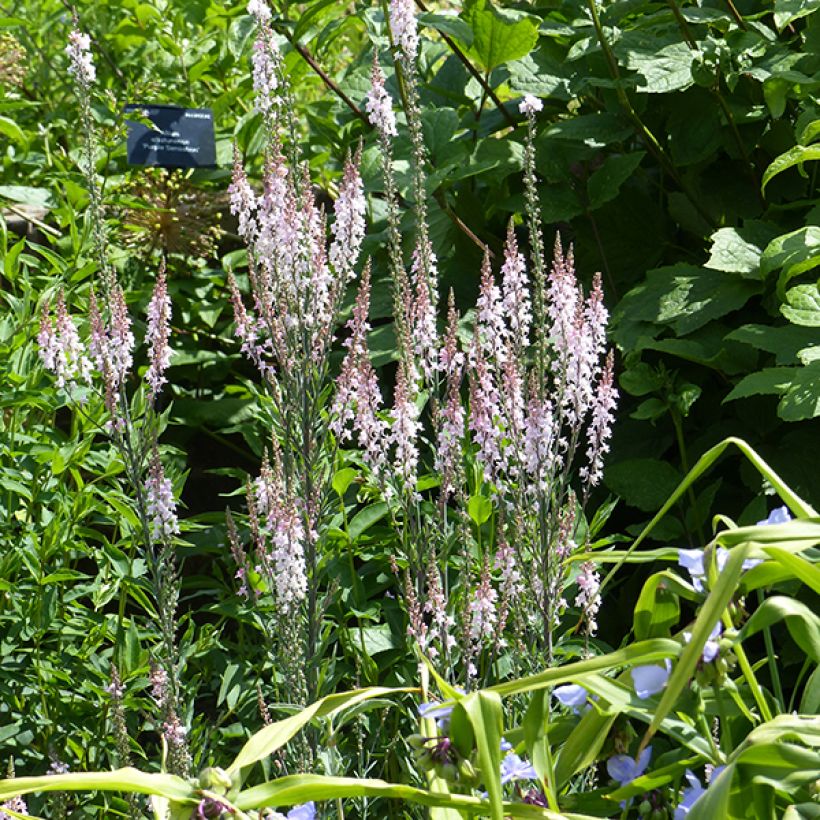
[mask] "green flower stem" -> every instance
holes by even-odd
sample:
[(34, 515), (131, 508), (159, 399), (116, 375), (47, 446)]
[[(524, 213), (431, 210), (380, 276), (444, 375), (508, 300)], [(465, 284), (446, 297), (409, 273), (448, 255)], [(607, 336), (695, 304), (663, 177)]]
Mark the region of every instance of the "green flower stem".
[[(741, 643), (737, 643), (733, 648), (743, 675), (746, 680), (752, 694), (760, 712), (761, 717), (764, 722), (772, 720), (772, 714), (766, 701), (761, 687), (756, 677), (743, 648)], [(728, 629), (733, 629), (734, 625), (728, 613), (724, 613), (723, 620), (724, 626)]]
[(726, 711), (721, 688), (715, 680), (712, 684), (713, 691), (718, 707), (720, 718), (721, 740), (721, 746), (726, 748), (727, 753), (733, 750), (734, 745), (728, 718)]
[[(770, 628), (766, 626), (763, 630), (763, 635), (774, 693), (781, 711), (785, 709), (785, 699), (781, 681), (774, 647)], [(762, 605), (764, 600), (764, 596), (761, 589), (757, 590), (758, 605)]]

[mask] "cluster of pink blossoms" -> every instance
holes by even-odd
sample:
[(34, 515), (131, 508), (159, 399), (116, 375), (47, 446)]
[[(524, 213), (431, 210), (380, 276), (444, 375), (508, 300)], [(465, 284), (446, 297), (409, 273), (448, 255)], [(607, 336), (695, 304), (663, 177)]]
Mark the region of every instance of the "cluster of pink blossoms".
[(386, 89), (384, 75), (375, 55), (371, 78), (371, 85), (366, 98), (365, 107), (370, 123), (377, 129), (384, 139), (397, 135), (396, 119), (393, 109), (392, 99)]
[(231, 284), (237, 334), (242, 342), (242, 349), (268, 378), (278, 372), (322, 361), (332, 341), (334, 324), (347, 283), (352, 279), (364, 232), (365, 201), (358, 171), (352, 158), (346, 164), (342, 186), (334, 208), (336, 216), (331, 245), (327, 248), (325, 218), (313, 199), (309, 182), (305, 180), (297, 187), (281, 150), (276, 149), (266, 164), (262, 192), (257, 195), (252, 189), (242, 166), (236, 161), (230, 191), (232, 212), (239, 219), (239, 232), (249, 248), (253, 313), (247, 311), (233, 279)]
[(260, 475), (254, 483), (250, 502), (253, 508), (252, 528), (258, 563), (255, 570), (268, 581), (280, 611), (285, 615), (292, 615), (306, 596), (308, 583), (304, 551), (306, 539), (304, 511), (300, 503), (288, 489), (283, 475), (279, 458), (275, 457), (272, 465), (267, 459), (263, 463)]
[(69, 71), (77, 80), (82, 87), (87, 88), (96, 80), (96, 71), (90, 49), (90, 36), (75, 29), (69, 33), (69, 42), (65, 50), (69, 57)]
[(390, 0), (388, 17), (390, 29), (394, 42), (407, 60), (412, 61), (417, 57), (419, 45), (418, 24), (415, 14), (413, 0)]

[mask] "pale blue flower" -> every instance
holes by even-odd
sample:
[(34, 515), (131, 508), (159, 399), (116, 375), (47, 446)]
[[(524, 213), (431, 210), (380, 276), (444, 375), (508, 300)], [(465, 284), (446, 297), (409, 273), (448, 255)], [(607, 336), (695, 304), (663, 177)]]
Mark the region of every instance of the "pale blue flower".
[(277, 812), (273, 814), (273, 820), (302, 820), (316, 820), (316, 811), (314, 802), (313, 801), (297, 806), (290, 810), (287, 815), (283, 815)]
[[(706, 578), (706, 570), (704, 564), (704, 551), (696, 549), (679, 549), (678, 554), (678, 564), (689, 572), (694, 589), (699, 592), (705, 591), (703, 583)], [(729, 550), (719, 546), (716, 551), (716, 560), (718, 573), (722, 572), (729, 558)], [(761, 563), (762, 559), (745, 559), (742, 565), (742, 570), (748, 570)]]
[(655, 665), (635, 666), (630, 671), (637, 696), (641, 699), (645, 699), (663, 690), (668, 680), (671, 670), (671, 662), (666, 658), (664, 666)]
[(757, 526), (782, 524), (792, 520), (793, 519), (786, 505), (773, 509), (766, 519), (757, 522)]
[[(681, 801), (676, 808), (673, 820), (684, 820), (688, 815), (695, 802), (708, 790), (701, 785), (700, 781), (691, 771), (687, 769), (685, 775), (689, 787), (683, 790)], [(719, 766), (714, 769), (711, 777), (710, 784), (716, 779), (726, 766)]]
[[(722, 633), (722, 626), (719, 621), (711, 632), (704, 646), (702, 653), (702, 659), (704, 663), (709, 663), (716, 659), (719, 652), (719, 639)], [(687, 632), (682, 633), (686, 643), (690, 642), (693, 633)]]
[(683, 820), (688, 814), (693, 805), (706, 790), (701, 784), (699, 780), (688, 768), (685, 773), (685, 778), (689, 784), (689, 787), (683, 790), (681, 801), (675, 809), (674, 820)]
[(631, 783), (637, 778), (643, 774), (648, 766), (652, 755), (651, 745), (642, 751), (637, 761), (628, 755), (619, 755), (609, 758), (607, 762), (607, 770), (611, 778), (617, 782), (622, 787)]
[(557, 687), (553, 690), (552, 695), (564, 706), (568, 708), (572, 708), (575, 713), (579, 714), (579, 709), (585, 706), (587, 702), (588, 694), (587, 690), (582, 686), (575, 684), (569, 684)]
[(500, 744), (500, 750), (503, 752), (507, 752), (513, 750), (513, 745), (502, 736)]
[(538, 777), (532, 765), (524, 760), (514, 753), (510, 751), (501, 762), (501, 783), (504, 784), (519, 780), (537, 780)]
[(444, 706), (438, 703), (432, 702), (418, 704), (418, 713), (421, 718), (429, 718), (438, 719), (449, 718), (453, 710), (453, 706)]

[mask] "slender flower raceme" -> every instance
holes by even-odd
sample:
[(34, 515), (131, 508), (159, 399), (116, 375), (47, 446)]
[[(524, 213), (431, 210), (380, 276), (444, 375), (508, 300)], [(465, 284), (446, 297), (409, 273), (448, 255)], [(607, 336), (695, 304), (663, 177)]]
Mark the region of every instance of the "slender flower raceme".
[(389, 19), (390, 29), (394, 42), (400, 49), (403, 56), (409, 61), (415, 60), (419, 47), (418, 24), (415, 14), (413, 0), (390, 0), (389, 9)]
[(252, 68), (253, 86), (256, 96), (256, 107), (270, 125), (274, 125), (276, 112), (281, 104), (280, 87), (281, 56), (270, 27), (258, 17), (259, 24), (259, 33), (253, 45), (252, 58)]
[(596, 486), (603, 476), (603, 458), (609, 450), (609, 440), (614, 419), (614, 412), (617, 402), (618, 391), (614, 386), (614, 353), (610, 350), (593, 399), (592, 418), (587, 429), (587, 464), (580, 468), (579, 474), (582, 479), (586, 480), (589, 486)]
[(590, 561), (581, 564), (581, 572), (577, 579), (579, 591), (574, 604), (581, 609), (586, 626), (587, 635), (594, 635), (597, 631), (597, 614), (601, 605), (601, 600), (599, 592), (600, 582), (600, 575), (595, 569), (595, 564)]
[(68, 313), (63, 293), (61, 290), (57, 296), (56, 311), (56, 319), (52, 321), (48, 303), (44, 303), (38, 336), (39, 354), (45, 368), (56, 376), (56, 385), (61, 388), (75, 389), (79, 381), (90, 385), (91, 377), (91, 364), (74, 323)]
[(74, 76), (78, 83), (86, 89), (96, 81), (96, 72), (90, 48), (90, 36), (74, 28), (69, 35), (69, 42), (65, 50), (69, 57), (69, 72)]
[(519, 105), (519, 109), (521, 113), (529, 117), (532, 117), (543, 110), (543, 102), (538, 98), (532, 95), (527, 94)]
[(155, 542), (167, 541), (179, 532), (179, 526), (171, 481), (166, 476), (156, 448), (152, 455), (146, 487), (146, 504), (151, 536)]
[(343, 179), (338, 198), (334, 204), (335, 220), (331, 228), (333, 238), (328, 255), (328, 261), (338, 275), (348, 282), (355, 274), (354, 266), (358, 258), (366, 227), (365, 220), (366, 204), (361, 177), (358, 170), (360, 156), (358, 152), (355, 157), (347, 159), (344, 170)]
[(247, 12), (254, 17), (259, 25), (269, 23), (272, 17), (272, 14), (266, 0), (249, 0), (247, 7)]
[(164, 374), (170, 364), (172, 351), (169, 345), (171, 310), (171, 300), (167, 290), (165, 268), (164, 263), (160, 269), (152, 297), (148, 305), (146, 341), (149, 346), (149, 365), (145, 375), (149, 388), (149, 401), (154, 402), (162, 387), (167, 381)]
[(385, 78), (375, 54), (371, 77), (371, 85), (366, 98), (365, 108), (370, 122), (385, 139), (397, 135), (396, 120), (392, 105), (392, 100), (385, 87)]

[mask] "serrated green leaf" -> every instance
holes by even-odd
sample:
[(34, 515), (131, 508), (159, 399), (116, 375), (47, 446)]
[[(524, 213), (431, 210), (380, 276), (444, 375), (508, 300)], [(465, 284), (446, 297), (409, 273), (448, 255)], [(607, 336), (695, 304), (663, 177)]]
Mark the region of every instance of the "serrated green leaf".
[(728, 395), (723, 399), (723, 403), (756, 395), (781, 395), (789, 388), (798, 371), (796, 367), (775, 367), (766, 369), (749, 374), (739, 381)]
[(761, 265), (761, 247), (743, 237), (740, 231), (734, 228), (721, 228), (710, 237), (712, 243), (709, 260), (705, 264), (706, 268), (732, 273), (741, 273), (756, 279)]
[(820, 291), (817, 284), (799, 285), (789, 290), (786, 294), (787, 305), (781, 306), (781, 313), (790, 321), (798, 325), (810, 327), (820, 327)]
[(780, 155), (769, 165), (764, 174), (761, 185), (761, 192), (765, 192), (766, 186), (776, 176), (792, 167), (799, 166), (800, 170), (805, 174), (802, 167), (805, 162), (820, 160), (820, 145), (811, 145), (805, 146), (797, 145)]
[(534, 48), (538, 38), (538, 22), (532, 18), (508, 9), (498, 9), (487, 0), (473, 0), (465, 4), (463, 17), (470, 26), (473, 34), (473, 40), (470, 52), (478, 61), (488, 74), (500, 65), (522, 58)]
[(632, 175), (638, 167), (645, 154), (642, 150), (628, 154), (611, 156), (606, 159), (601, 167), (592, 174), (587, 183), (590, 210), (594, 210), (617, 197), (621, 187)]

